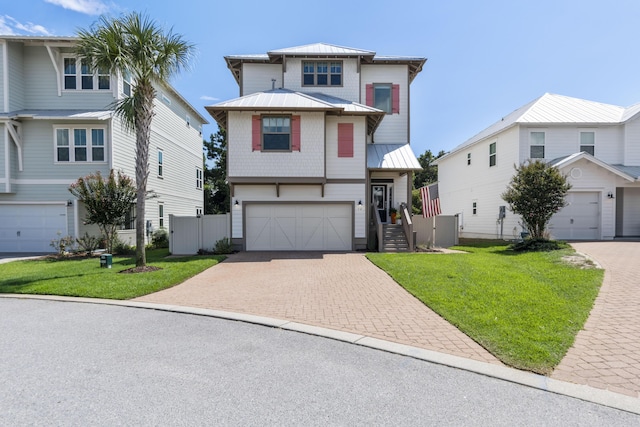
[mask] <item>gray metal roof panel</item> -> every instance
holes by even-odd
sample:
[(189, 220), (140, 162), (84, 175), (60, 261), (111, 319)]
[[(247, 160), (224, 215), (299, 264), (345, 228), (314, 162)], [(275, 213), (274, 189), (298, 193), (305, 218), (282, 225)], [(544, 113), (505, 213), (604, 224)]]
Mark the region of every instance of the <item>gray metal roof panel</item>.
[(26, 109), (0, 114), (1, 117), (12, 119), (30, 118), (36, 120), (59, 119), (86, 120), (106, 120), (112, 117), (114, 111), (110, 110), (44, 110)]
[(326, 55), (349, 56), (371, 56), (375, 55), (375, 52), (371, 51), (347, 47), (323, 43), (317, 43), (274, 50), (268, 52), (269, 55)]
[(367, 144), (367, 169), (418, 170), (422, 169), (418, 161), (409, 144)]

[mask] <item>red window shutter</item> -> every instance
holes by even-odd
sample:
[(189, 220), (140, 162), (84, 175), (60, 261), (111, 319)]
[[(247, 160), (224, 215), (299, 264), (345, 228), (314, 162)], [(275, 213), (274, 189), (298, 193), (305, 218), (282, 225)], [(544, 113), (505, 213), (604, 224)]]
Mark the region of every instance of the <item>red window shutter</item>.
[(366, 105), (372, 107), (374, 104), (374, 88), (373, 84), (367, 84), (366, 87)]
[(354, 157), (354, 144), (353, 127), (353, 123), (338, 123), (338, 157)]
[(252, 118), (252, 151), (261, 151), (262, 144), (261, 141), (261, 117), (258, 115), (253, 115)]
[(291, 128), (292, 148), (291, 146), (292, 151), (301, 151), (301, 141), (300, 120), (300, 116), (292, 116), (291, 123)]
[(392, 114), (399, 114), (400, 110), (400, 86), (396, 84), (395, 84), (393, 85), (392, 86)]

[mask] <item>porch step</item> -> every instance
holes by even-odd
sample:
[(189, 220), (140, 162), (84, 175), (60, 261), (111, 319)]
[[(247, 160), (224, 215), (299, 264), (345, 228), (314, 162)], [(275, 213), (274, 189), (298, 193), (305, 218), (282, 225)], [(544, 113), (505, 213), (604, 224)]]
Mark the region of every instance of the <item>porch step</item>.
[(384, 224), (383, 227), (383, 252), (409, 252), (409, 246), (403, 230), (401, 225), (393, 224)]

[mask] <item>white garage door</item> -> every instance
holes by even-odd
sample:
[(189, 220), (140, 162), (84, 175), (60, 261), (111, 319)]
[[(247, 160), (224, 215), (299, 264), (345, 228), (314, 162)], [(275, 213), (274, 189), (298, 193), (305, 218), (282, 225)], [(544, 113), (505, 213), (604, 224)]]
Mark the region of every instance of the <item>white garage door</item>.
[(0, 252), (51, 252), (55, 250), (50, 246), (51, 240), (59, 238), (58, 231), (62, 237), (68, 235), (67, 226), (66, 206), (62, 205), (0, 205)]
[(299, 250), (303, 251), (320, 250), (330, 250), (340, 251), (352, 249), (352, 206), (345, 204), (249, 204), (246, 209), (246, 228), (245, 233), (247, 250), (269, 250), (278, 251)]
[(596, 192), (568, 192), (566, 200), (568, 204), (551, 218), (549, 229), (553, 238), (565, 240), (597, 240), (601, 238), (600, 233), (600, 194)]

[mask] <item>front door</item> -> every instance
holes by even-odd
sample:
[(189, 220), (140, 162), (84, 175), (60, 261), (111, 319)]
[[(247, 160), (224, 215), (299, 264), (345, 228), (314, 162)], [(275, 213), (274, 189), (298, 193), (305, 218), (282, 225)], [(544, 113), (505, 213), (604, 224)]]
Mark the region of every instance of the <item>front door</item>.
[(389, 199), (388, 194), (388, 186), (385, 184), (375, 184), (371, 186), (371, 199), (375, 209), (379, 212), (380, 218), (382, 222), (387, 222), (387, 216), (389, 203), (388, 202)]

